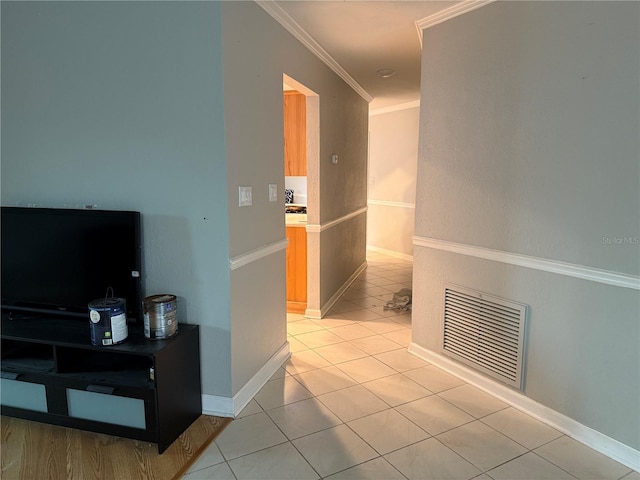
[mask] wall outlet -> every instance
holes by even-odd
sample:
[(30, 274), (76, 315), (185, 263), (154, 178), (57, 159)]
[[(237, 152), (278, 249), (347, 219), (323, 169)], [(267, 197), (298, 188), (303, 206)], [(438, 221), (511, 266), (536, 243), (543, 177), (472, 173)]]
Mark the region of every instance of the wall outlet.
[(276, 202), (277, 200), (277, 184), (269, 184), (269, 201), (272, 202)]
[(252, 187), (239, 187), (239, 205), (240, 207), (245, 206), (251, 206), (252, 204)]

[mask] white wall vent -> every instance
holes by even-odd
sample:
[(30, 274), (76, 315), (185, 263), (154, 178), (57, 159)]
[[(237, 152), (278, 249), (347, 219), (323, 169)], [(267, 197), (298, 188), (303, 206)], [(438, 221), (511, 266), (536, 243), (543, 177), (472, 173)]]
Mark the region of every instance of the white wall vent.
[(455, 285), (444, 284), (444, 320), (442, 352), (459, 361), (522, 391), (523, 385), (525, 334), (525, 328), (528, 306)]

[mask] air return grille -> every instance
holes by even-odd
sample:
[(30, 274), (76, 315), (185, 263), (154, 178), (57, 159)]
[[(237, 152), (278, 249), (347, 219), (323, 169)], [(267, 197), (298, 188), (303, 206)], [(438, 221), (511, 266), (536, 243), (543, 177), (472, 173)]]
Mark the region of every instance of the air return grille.
[(513, 302), (455, 285), (445, 284), (444, 293), (444, 312), (443, 353), (456, 359), (517, 389), (523, 389), (524, 337), (527, 305)]

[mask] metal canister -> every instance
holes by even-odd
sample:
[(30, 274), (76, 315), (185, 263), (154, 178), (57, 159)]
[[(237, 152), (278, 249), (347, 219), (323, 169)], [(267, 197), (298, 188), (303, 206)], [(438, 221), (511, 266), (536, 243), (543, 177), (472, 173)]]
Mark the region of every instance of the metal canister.
[(159, 294), (151, 296), (145, 298), (143, 303), (144, 321), (144, 333), (146, 338), (151, 339), (165, 339), (174, 336), (178, 331), (177, 306), (177, 296), (169, 294)]
[(90, 321), (91, 341), (93, 345), (100, 346), (105, 346), (117, 344), (122, 342), (128, 337), (128, 329), (126, 317), (126, 303), (125, 299), (112, 297), (94, 300), (88, 304)]

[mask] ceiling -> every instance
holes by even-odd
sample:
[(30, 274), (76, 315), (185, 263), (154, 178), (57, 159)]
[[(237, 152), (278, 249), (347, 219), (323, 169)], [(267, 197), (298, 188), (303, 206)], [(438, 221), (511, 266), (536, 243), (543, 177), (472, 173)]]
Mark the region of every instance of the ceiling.
[[(282, 0), (275, 2), (257, 2), (269, 13), (311, 48), (321, 52), (319, 56), (336, 69), (341, 69), (361, 87), (360, 94), (371, 99), (370, 109), (374, 110), (419, 101), (420, 91), (421, 40), (416, 22), (453, 8), (462, 2), (448, 1), (369, 1), (347, 0), (340, 1), (322, 0), (291, 1)], [(390, 78), (382, 78), (376, 72), (381, 69), (392, 69), (396, 72)]]

